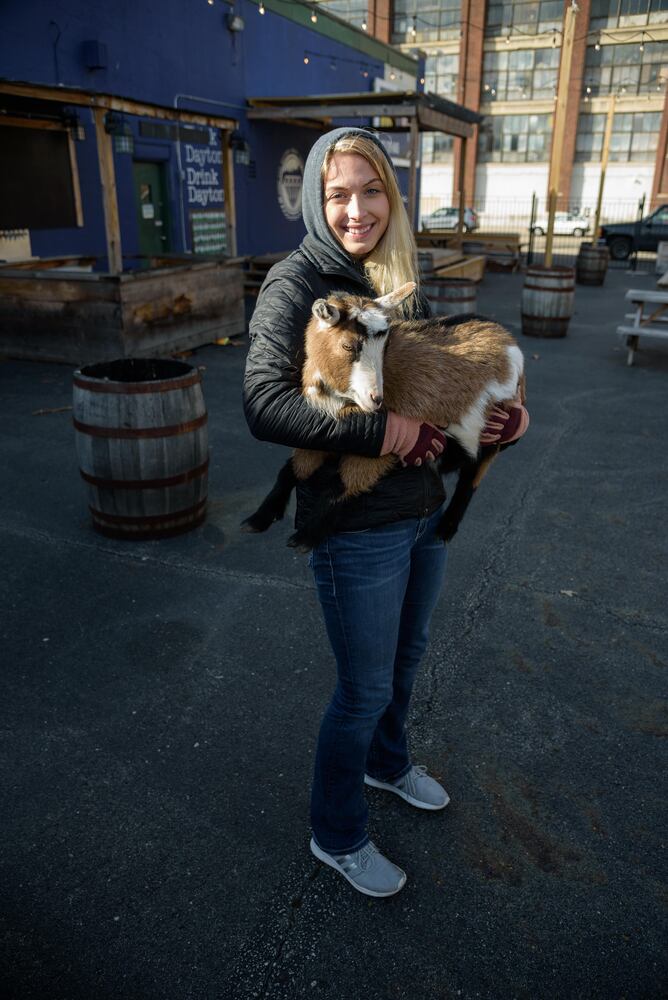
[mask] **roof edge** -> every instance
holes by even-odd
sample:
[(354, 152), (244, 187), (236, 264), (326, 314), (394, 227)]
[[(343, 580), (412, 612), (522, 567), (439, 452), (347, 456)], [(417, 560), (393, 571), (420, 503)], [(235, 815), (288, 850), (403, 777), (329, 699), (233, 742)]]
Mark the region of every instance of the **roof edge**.
[[(350, 47), (397, 69), (416, 76), (419, 61), (396, 48), (381, 41), (321, 8), (321, 5), (312, 5), (295, 0), (263, 0), (263, 5), (266, 10), (290, 20), (313, 32)], [(317, 13), (317, 20), (314, 24), (310, 18), (313, 13)], [(259, 8), (260, 0), (248, 0)]]

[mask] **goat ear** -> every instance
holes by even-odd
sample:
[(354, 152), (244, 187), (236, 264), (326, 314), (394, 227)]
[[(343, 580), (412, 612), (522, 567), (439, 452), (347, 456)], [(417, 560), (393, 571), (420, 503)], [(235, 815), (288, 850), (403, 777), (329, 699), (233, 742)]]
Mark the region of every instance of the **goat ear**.
[(340, 316), (339, 310), (325, 299), (320, 298), (314, 302), (312, 308), (312, 314), (323, 324), (327, 326), (334, 326), (338, 323)]
[(384, 309), (389, 309), (400, 304), (403, 301), (415, 290), (416, 286), (415, 282), (408, 282), (389, 293), (385, 295), (375, 299), (375, 303)]

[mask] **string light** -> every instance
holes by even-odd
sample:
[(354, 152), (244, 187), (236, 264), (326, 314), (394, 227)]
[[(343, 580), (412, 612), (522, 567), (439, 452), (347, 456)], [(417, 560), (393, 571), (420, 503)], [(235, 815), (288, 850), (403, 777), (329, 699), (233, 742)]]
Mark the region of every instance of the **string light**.
[(420, 82), (421, 85), (424, 85), (425, 83), (425, 78), (423, 77), (421, 77), (419, 82)]
[(510, 44), (511, 37), (510, 33), (506, 36), (505, 40), (505, 44), (508, 45)]
[(393, 72), (395, 71), (391, 71), (389, 75), (389, 79), (391, 80), (395, 80), (396, 78), (396, 74)]
[(595, 51), (600, 51), (601, 47), (601, 46), (600, 42), (601, 38), (600, 32), (596, 42), (594, 46)]
[(644, 51), (644, 31), (641, 36), (641, 41), (639, 47), (639, 51), (642, 52)]
[(587, 94), (591, 94), (591, 86), (587, 86), (586, 88), (586, 92)]
[(261, 1), (259, 5), (258, 11), (260, 15), (264, 15), (265, 13), (265, 9), (264, 5)]
[(305, 55), (303, 61), (305, 65), (308, 65), (309, 63), (309, 57)]
[(214, 4), (214, 0), (207, 0), (207, 1), (209, 5), (213, 5)]
[(413, 24), (411, 30), (411, 34), (413, 39), (416, 39), (417, 35), (417, 15), (414, 15), (413, 20)]
[(553, 35), (552, 42), (552, 46), (555, 47), (556, 47), (557, 41), (557, 37), (556, 30)]
[(367, 21), (365, 20), (363, 20), (361, 26), (363, 31), (367, 31)]

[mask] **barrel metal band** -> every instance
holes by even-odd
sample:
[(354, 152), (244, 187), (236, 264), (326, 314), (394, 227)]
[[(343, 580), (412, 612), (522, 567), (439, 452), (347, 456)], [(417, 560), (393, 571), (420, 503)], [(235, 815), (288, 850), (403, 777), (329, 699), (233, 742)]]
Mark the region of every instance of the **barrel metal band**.
[(94, 518), (102, 523), (113, 525), (121, 525), (136, 526), (140, 528), (163, 525), (197, 515), (202, 512), (208, 500), (205, 498), (195, 505), (185, 509), (166, 514), (145, 516), (138, 515), (130, 516), (112, 514), (100, 511), (89, 504), (89, 509)]
[(85, 434), (95, 437), (117, 439), (132, 439), (159, 438), (180, 435), (196, 430), (206, 424), (208, 417), (207, 412), (199, 417), (187, 422), (175, 425), (158, 427), (132, 428), (104, 427), (82, 423), (73, 417), (73, 422), (75, 429)]
[(546, 316), (544, 315), (540, 316), (529, 314), (522, 312), (521, 315), (523, 320), (534, 320), (542, 322), (567, 322), (572, 318), (569, 316), (564, 317), (552, 316)]
[(549, 286), (524, 283), (524, 289), (539, 290), (557, 292), (574, 292), (574, 286)]
[(208, 457), (205, 462), (198, 466), (183, 473), (159, 479), (122, 480), (106, 479), (94, 476), (80, 470), (81, 477), (88, 483), (103, 489), (157, 489), (186, 483), (205, 474), (209, 465)]
[(201, 374), (196, 371), (182, 377), (167, 381), (163, 380), (147, 383), (126, 383), (95, 381), (89, 381), (82, 377), (74, 376), (73, 381), (77, 387), (96, 393), (108, 393), (128, 395), (164, 392), (186, 388), (201, 382)]

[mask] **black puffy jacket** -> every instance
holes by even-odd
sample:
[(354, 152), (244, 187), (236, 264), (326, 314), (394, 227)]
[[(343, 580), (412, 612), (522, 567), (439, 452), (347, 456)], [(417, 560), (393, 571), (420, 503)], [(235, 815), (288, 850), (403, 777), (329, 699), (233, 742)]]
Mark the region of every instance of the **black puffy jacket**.
[[(355, 294), (376, 295), (367, 283), (363, 267), (352, 263), (347, 267), (328, 252), (328, 248), (308, 234), (299, 248), (282, 261), (272, 267), (261, 289), (250, 326), (250, 343), (244, 382), (244, 410), (250, 430), (256, 438), (293, 447), (377, 457), (380, 453), (385, 432), (386, 413), (366, 414), (360, 412), (339, 420), (318, 411), (308, 404), (301, 393), (301, 374), (304, 358), (304, 333), (315, 300), (337, 290)], [(380, 480), (373, 491), (346, 502), (345, 515), (341, 520), (339, 530), (359, 530), (403, 519), (427, 516), (435, 511), (445, 499), (444, 484), (433, 463), (426, 463), (419, 467), (398, 467)], [(296, 526), (301, 526), (308, 516), (315, 496), (307, 484), (300, 484), (297, 490)]]

